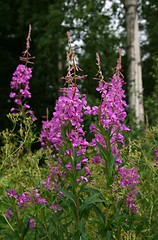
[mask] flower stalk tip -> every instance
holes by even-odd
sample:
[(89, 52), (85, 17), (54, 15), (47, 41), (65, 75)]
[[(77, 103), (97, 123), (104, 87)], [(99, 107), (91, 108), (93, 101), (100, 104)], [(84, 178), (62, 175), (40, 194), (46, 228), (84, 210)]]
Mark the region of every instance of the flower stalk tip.
[(27, 63), (33, 64), (35, 63), (29, 60), (31, 60), (35, 58), (36, 57), (31, 57), (31, 55), (29, 51), (30, 47), (31, 36), (31, 32), (32, 28), (30, 24), (29, 27), (29, 29), (28, 34), (26, 40), (26, 49), (27, 50), (23, 51), (23, 57), (20, 57), (20, 60)]

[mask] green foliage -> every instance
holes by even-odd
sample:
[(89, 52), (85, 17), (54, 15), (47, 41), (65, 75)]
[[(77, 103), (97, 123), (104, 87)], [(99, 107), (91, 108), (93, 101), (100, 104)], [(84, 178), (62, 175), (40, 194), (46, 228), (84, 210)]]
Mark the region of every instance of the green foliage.
[(155, 85), (153, 90), (151, 94), (147, 98), (146, 96), (145, 103), (145, 112), (147, 117), (148, 123), (150, 126), (154, 126), (157, 125), (158, 121), (158, 116), (157, 111), (158, 105), (157, 101), (158, 91), (158, 58), (152, 60), (154, 60), (154, 65), (152, 67), (152, 71), (150, 75), (155, 79)]
[(157, 195), (158, 174), (158, 170), (155, 164), (154, 157), (155, 159), (154, 148), (158, 147), (158, 127), (152, 127), (154, 128), (147, 129), (142, 137), (136, 140), (131, 140), (129, 144), (123, 151), (124, 158), (127, 165), (135, 165), (140, 175), (139, 195), (138, 201), (139, 209), (139, 213), (135, 217), (133, 225), (133, 230), (136, 235), (136, 239), (151, 239), (156, 240), (158, 235), (157, 227), (157, 220), (156, 222), (158, 208)]
[(144, 93), (145, 97), (153, 97), (149, 95), (151, 95), (155, 85), (157, 77), (154, 76), (155, 69), (154, 71), (153, 66), (155, 66), (155, 59), (158, 58), (158, 54), (157, 47), (154, 47), (158, 44), (157, 43), (158, 34), (156, 30), (158, 28), (158, 24), (155, 20), (156, 15), (157, 17), (158, 11), (158, 5), (156, 1), (152, 0), (150, 1), (141, 1), (141, 10), (142, 19), (145, 20), (143, 25), (143, 29), (145, 33), (146, 37), (143, 42), (142, 47), (142, 55), (144, 59), (143, 58), (142, 65), (143, 75)]
[[(12, 131), (7, 130), (2, 132), (3, 146), (1, 149), (1, 177), (0, 181), (2, 188), (1, 187), (0, 227), (1, 239), (20, 239), (53, 239), (58, 240), (63, 239), (67, 240), (72, 239), (93, 240), (94, 238), (101, 239), (121, 239), (122, 232), (127, 230), (131, 227), (125, 220), (127, 217), (125, 210), (125, 204), (124, 197), (127, 193), (117, 185), (117, 180), (115, 166), (115, 158), (111, 155), (110, 144), (110, 129), (108, 133), (98, 126), (99, 131), (101, 131), (107, 143), (109, 150), (104, 149), (101, 145), (99, 146), (100, 152), (100, 156), (102, 159), (106, 158), (107, 169), (105, 169), (104, 162), (99, 166), (90, 165), (93, 173), (91, 181), (88, 183), (77, 184), (76, 179), (81, 173), (77, 172), (74, 166), (78, 163), (78, 158), (75, 152), (73, 153), (72, 172), (68, 171), (65, 167), (64, 171), (67, 171), (64, 181), (62, 179), (58, 179), (59, 186), (58, 191), (62, 191), (63, 195), (59, 211), (54, 211), (47, 207), (56, 202), (58, 196), (55, 190), (48, 191), (42, 187), (41, 182), (48, 175), (49, 165), (56, 166), (56, 161), (52, 162), (52, 153), (48, 149), (44, 154), (40, 150), (33, 152), (30, 147), (36, 139), (32, 137), (32, 122), (26, 118), (22, 119), (20, 114), (10, 115), (14, 127)], [(33, 190), (38, 188), (41, 195), (47, 199), (48, 205), (35, 204), (35, 205), (30, 204), (27, 208), (21, 209), (20, 212), (15, 199), (10, 199), (6, 194), (8, 189), (17, 189), (18, 193), (34, 191)], [(47, 164), (41, 168), (39, 166), (39, 161), (42, 157), (46, 158)], [(66, 147), (64, 143), (57, 157), (63, 157)], [(34, 219), (36, 223), (34, 228), (30, 230), (29, 223), (30, 218)], [(5, 214), (8, 208), (12, 209), (11, 220), (9, 220)], [(67, 162), (70, 160), (65, 157), (64, 161)], [(117, 191), (112, 191), (114, 185)], [(133, 221), (128, 216), (130, 223)], [(90, 149), (89, 153), (90, 157), (92, 153)], [(20, 121), (24, 124), (19, 124)], [(16, 134), (14, 131), (16, 128)]]
[(0, 163), (0, 173), (1, 177), (0, 182), (2, 187), (8, 187), (6, 188), (16, 187), (16, 186), (22, 190), (30, 186), (35, 186), (37, 180), (40, 176), (40, 171), (38, 165), (40, 160), (42, 156), (41, 150), (39, 150), (34, 153), (31, 149), (34, 142), (38, 141), (33, 129), (34, 125), (28, 116), (23, 120), (21, 113), (17, 114), (9, 114), (8, 116), (12, 122), (13, 126), (12, 131), (7, 129), (1, 132), (0, 134), (2, 141), (2, 146), (0, 150), (1, 154)]

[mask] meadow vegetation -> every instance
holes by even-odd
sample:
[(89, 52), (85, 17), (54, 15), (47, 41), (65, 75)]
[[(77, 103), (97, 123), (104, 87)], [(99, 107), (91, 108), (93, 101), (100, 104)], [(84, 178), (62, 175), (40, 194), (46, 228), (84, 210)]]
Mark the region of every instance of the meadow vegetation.
[[(30, 45), (31, 25), (26, 41), (26, 49), (20, 59), (23, 63), (18, 65), (12, 77), (10, 97), (15, 104), (8, 115), (13, 128), (3, 130), (0, 134), (1, 138), (0, 159), (0, 240), (28, 240), (32, 239), (65, 240), (87, 240), (100, 239), (110, 240), (115, 239), (119, 240), (141, 239), (158, 239), (157, 221), (158, 205), (157, 195), (158, 175), (158, 127), (150, 128), (146, 127), (141, 137), (137, 138), (130, 138), (130, 128), (125, 124), (127, 116), (124, 85), (125, 81), (121, 71), (121, 52), (119, 55), (114, 73), (110, 80), (106, 82), (102, 73), (100, 57), (96, 53), (96, 61), (98, 68), (98, 73), (94, 81), (99, 81), (96, 90), (100, 96), (99, 104), (95, 105), (89, 103), (86, 98), (86, 94), (80, 94), (79, 81), (85, 81), (86, 76), (82, 75), (82, 71), (76, 62), (74, 51), (71, 44), (70, 34), (68, 33), (69, 52), (67, 54), (67, 74), (64, 78), (63, 88), (59, 89), (61, 93), (57, 101), (51, 118), (47, 112), (43, 119), (40, 134), (36, 130), (36, 118), (29, 102), (31, 95), (29, 84), (32, 77), (32, 69), (33, 58), (29, 53)], [(34, 147), (37, 143), (41, 143), (39, 148)]]

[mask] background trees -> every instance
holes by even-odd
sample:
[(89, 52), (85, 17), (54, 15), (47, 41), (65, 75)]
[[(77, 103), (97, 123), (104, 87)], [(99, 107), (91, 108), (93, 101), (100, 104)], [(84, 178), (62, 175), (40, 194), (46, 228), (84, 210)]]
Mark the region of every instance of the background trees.
[[(5, 115), (13, 104), (9, 100), (9, 84), (12, 74), (18, 62), (21, 51), (25, 46), (25, 40), (29, 24), (32, 24), (32, 38), (31, 47), (32, 55), (36, 57), (31, 88), (32, 94), (32, 104), (38, 117), (44, 115), (47, 106), (51, 112), (58, 94), (58, 90), (62, 83), (61, 77), (64, 76), (66, 67), (65, 63), (67, 42), (66, 33), (69, 29), (72, 36), (72, 41), (77, 40), (78, 47), (75, 46), (75, 50), (80, 67), (84, 70), (84, 74), (89, 74), (86, 80), (79, 83), (83, 89), (89, 96), (89, 98), (94, 100), (93, 89), (97, 83), (93, 78), (98, 70), (94, 66), (96, 52), (100, 52), (103, 70), (107, 81), (114, 70), (119, 48), (121, 46), (125, 51), (123, 58), (123, 73), (128, 81), (126, 70), (127, 65), (125, 33), (125, 10), (121, 2), (116, 0), (110, 2), (106, 0), (102, 1), (97, 0), (93, 1), (88, 0), (78, 1), (66, 0), (50, 1), (46, 0), (42, 1), (36, 1), (26, 0), (22, 1), (18, 0), (13, 1), (9, 0), (4, 1), (0, 0), (0, 42), (1, 46), (0, 51), (0, 65), (1, 93), (0, 97), (1, 123), (2, 129), (6, 122)], [(153, 90), (157, 78), (154, 73), (154, 66), (156, 66), (156, 58), (158, 57), (157, 46), (157, 25), (155, 18), (158, 12), (158, 5), (153, 0), (149, 1), (137, 1), (140, 23), (141, 32), (143, 37), (141, 42), (144, 92), (144, 97), (149, 99), (150, 94)], [(145, 114), (148, 107), (146, 105)]]
[(1, 40), (1, 62), (2, 62), (0, 74), (3, 89), (2, 94), (1, 109), (5, 109), (5, 113), (8, 112), (11, 104), (8, 99), (9, 92), (9, 84), (12, 74), (21, 54), (21, 49), (24, 49), (25, 45), (25, 39), (27, 35), (28, 25), (31, 24), (33, 29), (32, 34), (31, 50), (33, 55), (35, 56), (34, 75), (32, 83), (32, 91), (33, 101), (32, 103), (38, 116), (44, 113), (44, 109), (52, 104), (52, 100), (56, 98), (59, 82), (61, 76), (59, 66), (58, 68), (59, 56), (60, 54), (64, 55), (63, 59), (65, 59), (66, 28), (61, 25), (65, 16), (63, 4), (63, 1), (43, 1), (31, 1), (27, 0), (21, 1), (17, 0), (13, 2), (8, 0), (4, 2), (1, 1), (0, 6), (1, 24), (0, 28)]
[(136, 122), (138, 125), (140, 122), (144, 122), (144, 111), (143, 96), (142, 75), (141, 57), (140, 52), (139, 28), (138, 19), (137, 3), (136, 0), (123, 0), (124, 5), (126, 10), (126, 18), (127, 40), (127, 51), (128, 67), (128, 71), (129, 93), (129, 102), (130, 110), (133, 111)]
[(157, 105), (158, 93), (158, 50), (156, 46), (157, 45), (158, 33), (157, 28), (158, 30), (158, 22), (156, 21), (158, 14), (158, 4), (156, 1), (152, 0), (150, 1), (142, 1), (142, 11), (145, 23), (144, 29), (145, 35), (146, 33), (146, 38), (142, 47), (143, 59), (143, 79), (144, 85), (145, 107), (145, 113), (148, 117), (149, 121), (149, 125), (150, 124), (154, 125), (158, 123)]

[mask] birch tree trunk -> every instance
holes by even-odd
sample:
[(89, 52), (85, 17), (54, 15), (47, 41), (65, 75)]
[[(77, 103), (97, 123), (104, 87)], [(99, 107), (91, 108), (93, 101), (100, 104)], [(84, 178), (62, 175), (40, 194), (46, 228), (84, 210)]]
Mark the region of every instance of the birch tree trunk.
[(144, 115), (143, 94), (142, 74), (141, 59), (140, 52), (139, 31), (138, 18), (137, 5), (137, 1), (135, 0), (121, 0), (124, 4), (126, 11), (126, 17), (127, 39), (127, 44), (128, 66), (128, 70), (129, 92), (129, 105), (130, 111), (134, 112), (135, 117), (135, 121), (139, 127), (140, 122), (144, 122)]

